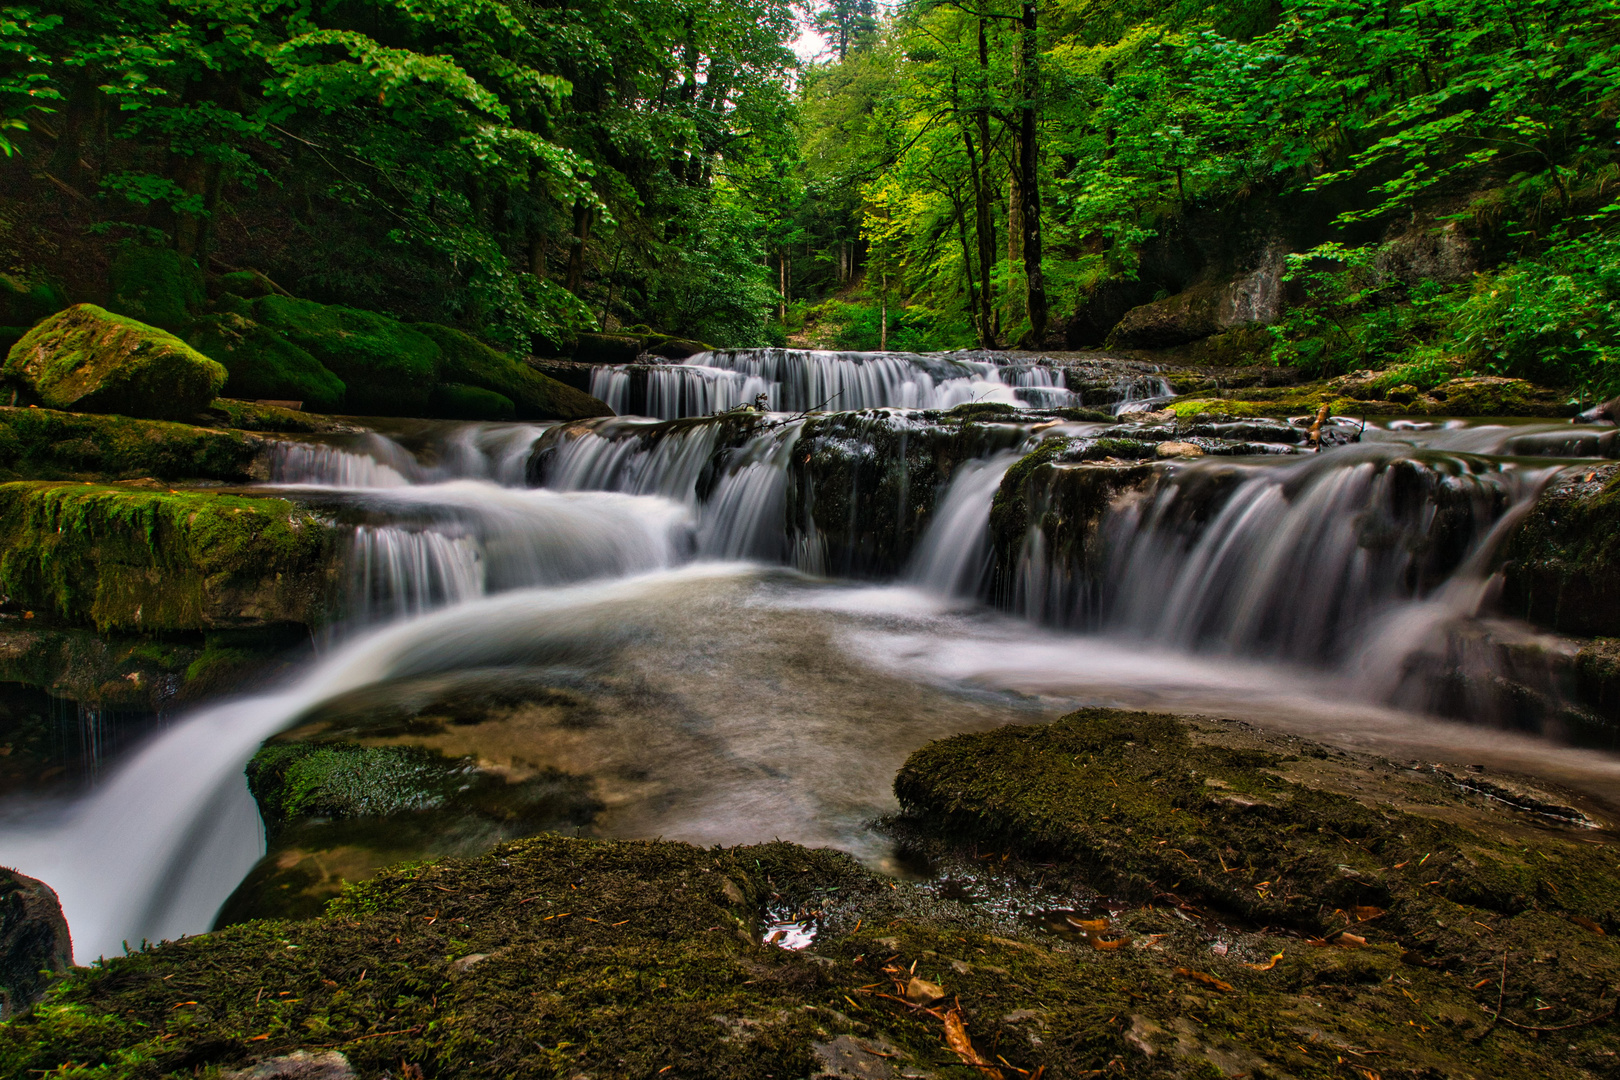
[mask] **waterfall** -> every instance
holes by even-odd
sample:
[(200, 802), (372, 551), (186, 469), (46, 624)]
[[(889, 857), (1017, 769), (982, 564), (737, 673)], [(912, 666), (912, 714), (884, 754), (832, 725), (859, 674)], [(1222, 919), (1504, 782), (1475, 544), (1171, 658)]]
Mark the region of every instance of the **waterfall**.
[(992, 502), (1005, 474), (1018, 459), (1018, 453), (1004, 452), (991, 458), (965, 463), (957, 472), (912, 556), (906, 579), (927, 590), (946, 595), (976, 597), (983, 592), (991, 567), (989, 519)]
[(484, 569), (478, 544), (467, 537), (452, 537), (441, 532), (408, 530), (389, 526), (359, 526), (355, 531), (348, 563), (350, 576), (348, 616), (365, 625), (395, 617), (415, 615), (435, 607), (465, 602), (484, 592)]
[(410, 480), (398, 470), (370, 455), (326, 444), (293, 442), (280, 442), (273, 447), (270, 459), (271, 482), (293, 486), (313, 486), (347, 488), (388, 488), (409, 486)]

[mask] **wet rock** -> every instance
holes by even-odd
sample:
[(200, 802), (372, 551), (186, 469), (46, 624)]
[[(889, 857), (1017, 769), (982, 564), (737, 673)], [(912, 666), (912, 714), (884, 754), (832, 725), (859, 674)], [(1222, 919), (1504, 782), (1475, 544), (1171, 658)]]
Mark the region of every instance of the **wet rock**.
[(284, 500), (110, 486), (17, 482), (0, 485), (0, 536), (6, 547), (0, 558), (0, 584), (15, 600), (101, 630), (208, 630), (292, 624), (308, 627), (324, 624), (333, 572), (333, 527), (316, 515)]
[(882, 1038), (861, 1039), (850, 1035), (841, 1035), (829, 1041), (813, 1044), (812, 1051), (815, 1061), (811, 1074), (812, 1080), (860, 1080), (865, 1077), (874, 1080), (891, 1080), (902, 1077), (914, 1077), (927, 1075), (911, 1068), (905, 1068), (896, 1062), (904, 1059), (895, 1045)]
[(642, 351), (642, 339), (637, 336), (582, 333), (579, 337), (571, 358), (577, 362), (592, 364), (629, 364), (635, 362)]
[(51, 980), (51, 974), (65, 971), (72, 965), (72, 948), (68, 929), (56, 893), (45, 883), (5, 868), (0, 868), (0, 1021), (25, 1015), (43, 996)]
[(203, 411), (224, 386), (226, 370), (167, 331), (82, 303), (42, 321), (11, 349), (3, 370), (6, 381), (33, 401), (50, 408), (158, 419), (183, 419)]
[(1557, 631), (1585, 636), (1620, 636), (1620, 465), (1576, 466), (1548, 486), (1507, 546), (1502, 605), (1509, 613)]
[(268, 1059), (246, 1069), (223, 1072), (221, 1080), (355, 1080), (357, 1075), (344, 1054), (329, 1050), (322, 1052), (298, 1051), (288, 1055)]
[(1109, 334), (1108, 343), (1112, 348), (1159, 349), (1181, 346), (1231, 329), (1273, 323), (1280, 312), (1284, 263), (1282, 248), (1272, 245), (1263, 252), (1254, 268), (1224, 281), (1205, 279), (1174, 295), (1127, 310)]
[(1206, 451), (1195, 443), (1184, 441), (1167, 440), (1158, 444), (1156, 454), (1160, 458), (1194, 458), (1204, 456)]
[(1620, 424), (1620, 396), (1580, 413), (1576, 418), (1577, 422), (1592, 423)]

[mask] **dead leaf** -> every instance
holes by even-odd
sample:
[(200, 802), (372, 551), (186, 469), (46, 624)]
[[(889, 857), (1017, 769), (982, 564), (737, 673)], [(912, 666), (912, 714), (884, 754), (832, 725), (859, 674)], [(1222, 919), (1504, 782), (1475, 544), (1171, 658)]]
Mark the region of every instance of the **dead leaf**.
[(917, 1004), (928, 1004), (943, 998), (946, 993), (943, 987), (918, 977), (912, 977), (906, 987), (905, 995), (908, 1000)]
[(1596, 934), (1606, 936), (1606, 932), (1602, 926), (1593, 920), (1582, 916), (1575, 915), (1571, 915), (1567, 917), (1573, 923)]
[(1175, 974), (1223, 992), (1230, 992), (1234, 989), (1230, 984), (1211, 975), (1183, 967), (1175, 968)]
[(1374, 906), (1356, 906), (1351, 909), (1351, 913), (1357, 922), (1363, 922), (1375, 919), (1385, 914), (1385, 910)]
[(1110, 921), (1106, 918), (1091, 920), (1084, 920), (1066, 916), (1065, 921), (1076, 928), (1091, 934), (1101, 933), (1107, 930)]
[(1273, 969), (1284, 955), (1283, 951), (1273, 955), (1267, 963), (1261, 964), (1247, 964), (1245, 965), (1256, 971), (1268, 971)]
[(1106, 939), (1093, 936), (1089, 938), (1091, 944), (1095, 949), (1102, 950), (1111, 950), (1121, 948), (1129, 944), (1130, 938)]
[(965, 1025), (958, 1005), (944, 1014), (945, 1040), (950, 1049), (959, 1057), (964, 1064), (979, 1068), (988, 1080), (1004, 1080), (1004, 1074), (991, 1063), (979, 1055), (972, 1045), (965, 1029)]

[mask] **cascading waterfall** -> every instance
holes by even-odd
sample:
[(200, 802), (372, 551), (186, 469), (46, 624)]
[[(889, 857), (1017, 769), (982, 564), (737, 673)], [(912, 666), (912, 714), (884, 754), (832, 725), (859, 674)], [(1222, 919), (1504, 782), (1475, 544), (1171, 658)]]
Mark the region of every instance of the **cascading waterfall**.
[[(347, 568), (353, 632), (325, 642), (327, 652), (288, 686), (181, 715), (77, 804), (0, 833), (0, 859), (47, 880), (62, 894), (81, 961), (138, 941), (201, 931), (263, 850), (258, 817), (241, 772), (258, 745), (328, 700), (403, 676), (552, 661), (603, 648), (599, 629), (640, 605), (681, 604), (674, 582), (744, 576), (740, 567), (686, 566), (697, 558), (843, 570), (838, 549), (878, 530), (906, 536), (866, 565), (904, 570), (897, 610), (923, 610), (912, 653), (971, 654), (976, 632), (1002, 634), (1003, 656), (1089, 639), (1141, 655), (1213, 654), (1218, 660), (1184, 660), (1200, 679), (1222, 664), (1326, 672), (1346, 695), (1431, 709), (1433, 669), (1453, 663), (1451, 628), (1483, 610), (1492, 553), (1551, 471), (1479, 456), (1610, 448), (1600, 431), (1414, 432), (1409, 439), (1445, 449), (1403, 446), (1393, 430), (1364, 445), (1284, 462), (1208, 459), (1157, 470), (1147, 464), (1095, 471), (1154, 477), (1107, 493), (1093, 523), (1034, 502), (1019, 566), (1001, 566), (1025, 615), (1062, 626), (1063, 634), (970, 609), (961, 598), (986, 596), (992, 566), (991, 507), (1009, 468), (1039, 435), (1033, 423), (988, 422), (939, 434), (933, 419), (909, 413), (813, 418), (740, 414), (703, 421), (610, 419), (570, 425), (426, 425), (394, 433), (283, 443), (272, 456), (272, 478), (353, 528)], [(725, 407), (764, 393), (771, 408), (940, 407), (976, 399), (1051, 406), (1070, 393), (1051, 367), (963, 359), (770, 351), (713, 354), (651, 373), (599, 369), (600, 393), (617, 408), (643, 393), (666, 416)], [(836, 591), (781, 569), (751, 572), (778, 595)], [(592, 617), (597, 637), (568, 638), (571, 613), (608, 603), (620, 606)], [(745, 648), (760, 625), (738, 617), (737, 639), (704, 640), (704, 649)], [(1122, 404), (1154, 398), (1170, 388), (1146, 375)], [(945, 616), (959, 620), (952, 650), (935, 649)], [(840, 541), (816, 534), (812, 511), (845, 531)], [(1085, 528), (1090, 547), (1045, 529)], [(853, 646), (842, 662), (858, 668), (865, 657)], [(793, 741), (765, 730), (763, 743)]]
[(1073, 403), (1073, 395), (1063, 387), (1063, 374), (1048, 367), (1025, 364), (1010, 368), (1008, 382), (1000, 365), (983, 360), (893, 353), (843, 353), (780, 349), (705, 352), (684, 363), (596, 368), (592, 375), (591, 391), (620, 415), (634, 413), (669, 420), (722, 412), (763, 398), (767, 410), (801, 412), (817, 409), (854, 410), (875, 408), (946, 409), (974, 401), (1061, 406)]
[(1003, 452), (985, 460), (969, 462), (958, 471), (914, 553), (906, 575), (910, 581), (927, 590), (949, 596), (977, 597), (984, 592), (991, 567), (991, 557), (988, 524), (992, 501), (1006, 472), (1019, 459), (1016, 452)]

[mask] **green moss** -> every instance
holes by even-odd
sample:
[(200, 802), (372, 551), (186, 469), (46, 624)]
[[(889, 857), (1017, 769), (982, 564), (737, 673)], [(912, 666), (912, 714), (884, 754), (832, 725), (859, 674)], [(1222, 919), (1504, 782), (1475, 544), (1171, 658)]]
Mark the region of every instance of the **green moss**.
[(226, 378), (225, 369), (170, 334), (140, 322), (112, 314), (92, 305), (81, 303), (39, 323), (10, 352), (3, 371), (7, 381), (47, 407), (163, 419), (185, 418), (202, 411), (217, 395)]
[[(930, 886), (884, 881), (841, 854), (782, 843), (709, 850), (679, 844), (538, 837), (506, 845), (479, 859), (402, 867), (349, 890), (320, 918), (298, 923), (260, 921), (75, 970), (27, 1020), (0, 1027), (0, 1070), (11, 1076), (36, 1072), (145, 1078), (193, 1076), (307, 1048), (339, 1048), (362, 1077), (398, 1072), (402, 1061), (432, 1077), (666, 1076), (731, 1080), (801, 1077), (829, 1070), (841, 1045), (855, 1062), (961, 1080), (984, 1075), (961, 1065), (946, 1047), (940, 1014), (957, 1006), (975, 1047), (1022, 1074), (1166, 1077), (1248, 1074), (1343, 1080), (1346, 1058), (1371, 1059), (1386, 1076), (1465, 1073), (1509, 1080), (1568, 1080), (1597, 1074), (1619, 1041), (1601, 1024), (1560, 1034), (1561, 1054), (1542, 1055), (1532, 1038), (1502, 1023), (1487, 1038), (1478, 1002), (1497, 994), (1468, 990), (1476, 975), (1403, 962), (1400, 947), (1376, 940), (1363, 949), (1312, 948), (1277, 931), (1239, 932), (1177, 917), (1169, 905), (1126, 909), (1110, 931), (1137, 946), (1103, 952), (1076, 938), (988, 924), (968, 906), (931, 899)], [(820, 931), (811, 953), (759, 944), (767, 910), (811, 917)], [(948, 998), (931, 1013), (895, 1000), (913, 975), (943, 986)], [(1565, 1019), (1598, 997), (1603, 971), (1586, 998), (1539, 1013), (1522, 989), (1511, 1016)], [(1612, 948), (1590, 933), (1533, 974), (1585, 963), (1591, 942), (1605, 956)], [(1226, 982), (1228, 993), (1191, 980), (1188, 971)], [(1211, 933), (1230, 949), (1212, 953)]]
[(237, 313), (225, 312), (206, 317), (198, 322), (188, 338), (193, 346), (223, 364), (229, 374), (223, 392), (237, 398), (299, 401), (313, 411), (337, 411), (345, 400), (345, 383), (304, 349), (292, 343), (285, 336)]
[(516, 406), (510, 399), (498, 393), (477, 387), (454, 383), (443, 383), (436, 386), (433, 394), (432, 407), (434, 415), (450, 419), (483, 420), (512, 420), (516, 418)]
[(431, 388), (438, 379), (439, 348), (430, 336), (379, 313), (269, 294), (252, 301), (253, 318), (310, 355), (345, 384), (344, 409), (354, 413), (374, 415), (430, 416)]
[(1314, 412), (1325, 403), (1335, 415), (1361, 416), (1390, 415), (1567, 417), (1575, 414), (1576, 407), (1568, 403), (1564, 394), (1519, 380), (1494, 377), (1451, 378), (1421, 393), (1415, 385), (1410, 392), (1394, 393), (1390, 378), (1399, 377), (1403, 382), (1411, 374), (1404, 369), (1395, 373), (1371, 373), (1280, 388), (1253, 387), (1229, 392), (1229, 396), (1209, 396), (1207, 390), (1180, 398), (1166, 405), (1181, 418), (1208, 414), (1250, 417), (1295, 415)]
[(248, 480), (263, 444), (242, 434), (175, 423), (32, 408), (0, 408), (0, 477), (50, 479), (93, 477), (101, 480), (152, 477), (167, 480), (185, 478)]
[(108, 308), (118, 313), (177, 334), (184, 334), (206, 299), (203, 273), (196, 264), (172, 249), (125, 244), (116, 251), (109, 269), (112, 297)]
[(241, 431), (283, 433), (353, 432), (357, 430), (354, 425), (320, 414), (295, 410), (237, 399), (220, 398), (211, 403), (210, 411), (226, 427)]
[(1620, 636), (1620, 466), (1606, 465), (1572, 469), (1546, 489), (1507, 545), (1503, 605), (1510, 613), (1559, 631), (1584, 635)]
[(17, 600), (102, 629), (173, 630), (288, 623), (312, 626), (322, 621), (330, 571), (330, 529), (319, 518), (283, 500), (31, 482), (0, 484), (0, 534), (6, 549), (0, 556), (0, 583)]
[[(412, 328), (433, 340), (441, 351), (437, 376), (447, 384), (462, 384), (500, 396), (506, 403), (489, 397), (477, 403), (467, 397), (455, 403), (463, 407), (461, 412), (440, 412), (432, 415), (469, 419), (507, 419), (514, 415), (525, 420), (571, 420), (610, 415), (612, 411), (597, 399), (545, 375), (507, 355), (490, 348), (466, 333), (444, 326), (423, 323)], [(436, 402), (445, 408), (452, 392), (441, 390), (435, 393)], [(483, 411), (468, 413), (477, 404)]]
[(1042, 466), (1049, 464), (1070, 448), (1068, 441), (1060, 438), (1048, 438), (1011, 467), (1005, 475), (992, 502), (990, 525), (993, 546), (997, 551), (1012, 550), (1021, 545), (1030, 524), (1027, 487), (1032, 474)]
[(0, 323), (8, 327), (20, 328), (19, 338), (26, 328), (68, 306), (65, 295), (53, 284), (40, 280), (32, 280), (12, 274), (0, 274)]

